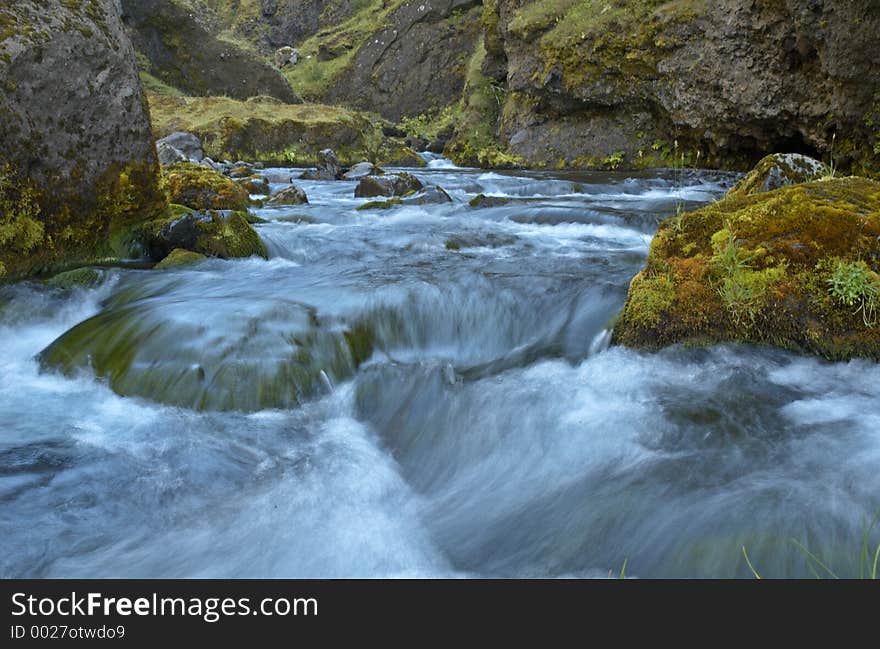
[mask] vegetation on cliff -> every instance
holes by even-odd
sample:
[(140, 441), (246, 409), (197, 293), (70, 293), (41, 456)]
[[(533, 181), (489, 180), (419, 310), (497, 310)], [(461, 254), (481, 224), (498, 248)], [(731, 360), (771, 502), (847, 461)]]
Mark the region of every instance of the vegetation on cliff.
[(774, 345), (837, 360), (863, 356), (880, 360), (880, 328), (877, 324), (880, 290), (880, 183), (863, 178), (851, 177), (787, 186), (770, 192), (751, 195), (733, 194), (703, 209), (664, 220), (652, 242), (646, 268), (633, 279), (625, 307), (614, 327), (614, 341), (639, 348), (654, 349), (674, 343), (704, 344), (728, 341)]

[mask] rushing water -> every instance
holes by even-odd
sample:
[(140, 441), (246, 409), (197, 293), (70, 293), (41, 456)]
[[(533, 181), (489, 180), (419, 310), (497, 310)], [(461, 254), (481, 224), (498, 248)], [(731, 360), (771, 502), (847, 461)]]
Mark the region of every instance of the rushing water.
[[(179, 271), (107, 269), (99, 287), (61, 291), (32, 281), (0, 290), (0, 577), (263, 577), (604, 576), (628, 560), (628, 573), (640, 576), (749, 576), (741, 547), (765, 576), (809, 576), (794, 538), (846, 575), (856, 573), (863, 524), (880, 506), (880, 366), (866, 362), (830, 364), (769, 349), (726, 346), (704, 349), (671, 348), (655, 355), (608, 346), (607, 326), (623, 303), (628, 282), (641, 266), (658, 219), (720, 196), (730, 179), (715, 174), (668, 175), (493, 173), (457, 169), (439, 158), (417, 175), (449, 190), (454, 203), (357, 212), (352, 182), (300, 182), (312, 201), (306, 206), (258, 210), (271, 259), (213, 260)], [(513, 198), (505, 205), (474, 209), (466, 202), (479, 193)]]

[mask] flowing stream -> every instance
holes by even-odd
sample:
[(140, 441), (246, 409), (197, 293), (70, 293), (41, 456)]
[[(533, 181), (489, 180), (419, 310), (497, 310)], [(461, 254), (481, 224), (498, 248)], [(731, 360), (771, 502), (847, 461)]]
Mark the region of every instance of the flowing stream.
[[(31, 282), (0, 288), (0, 577), (602, 577), (621, 568), (638, 577), (749, 577), (742, 547), (764, 577), (811, 576), (796, 539), (844, 576), (857, 574), (862, 531), (880, 505), (880, 366), (869, 362), (833, 364), (765, 348), (729, 346), (644, 353), (608, 345), (608, 326), (623, 304), (628, 283), (643, 264), (657, 220), (721, 196), (732, 180), (722, 174), (500, 173), (460, 169), (434, 158), (418, 177), (446, 188), (454, 202), (358, 212), (353, 182), (298, 182), (310, 197), (310, 205), (257, 210), (271, 259), (213, 260), (176, 272), (107, 268), (98, 287), (62, 290)], [(476, 209), (467, 202), (479, 193), (511, 200)]]

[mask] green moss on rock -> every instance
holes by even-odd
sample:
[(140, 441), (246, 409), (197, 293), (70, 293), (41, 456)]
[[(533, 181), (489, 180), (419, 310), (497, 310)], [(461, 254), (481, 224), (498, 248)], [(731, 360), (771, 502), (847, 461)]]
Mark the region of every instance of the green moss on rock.
[(154, 267), (155, 270), (165, 270), (179, 268), (192, 265), (206, 259), (205, 255), (195, 252), (178, 248), (174, 250)]
[[(880, 182), (853, 177), (794, 185), (755, 195), (734, 194), (701, 210), (663, 221), (652, 243), (646, 267), (632, 282), (625, 306), (614, 328), (615, 342), (643, 349), (656, 349), (673, 343), (711, 343), (727, 341), (773, 345), (837, 360), (858, 357), (880, 358), (880, 328), (874, 324), (872, 283), (880, 268)], [(842, 268), (851, 270), (854, 263), (863, 282), (851, 292), (849, 299), (841, 299)]]
[(46, 284), (55, 288), (68, 290), (73, 288), (82, 287), (93, 287), (99, 284), (103, 278), (103, 274), (99, 271), (93, 268), (81, 268), (58, 274), (47, 280)]
[(180, 204), (198, 210), (233, 210), (242, 211), (247, 209), (249, 202), (249, 195), (247, 189), (215, 170), (205, 166), (191, 163), (177, 163), (163, 169), (163, 186), (171, 203)]

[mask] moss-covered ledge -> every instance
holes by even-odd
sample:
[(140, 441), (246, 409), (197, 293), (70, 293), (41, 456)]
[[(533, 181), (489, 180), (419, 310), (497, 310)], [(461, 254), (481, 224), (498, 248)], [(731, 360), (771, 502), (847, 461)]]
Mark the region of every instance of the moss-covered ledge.
[(880, 359), (880, 183), (857, 176), (789, 186), (770, 192), (753, 195), (732, 195), (700, 210), (664, 220), (652, 242), (646, 268), (632, 280), (626, 304), (614, 327), (613, 342), (643, 349), (655, 349), (675, 343), (696, 344), (735, 342), (772, 345), (836, 360), (864, 357)]

